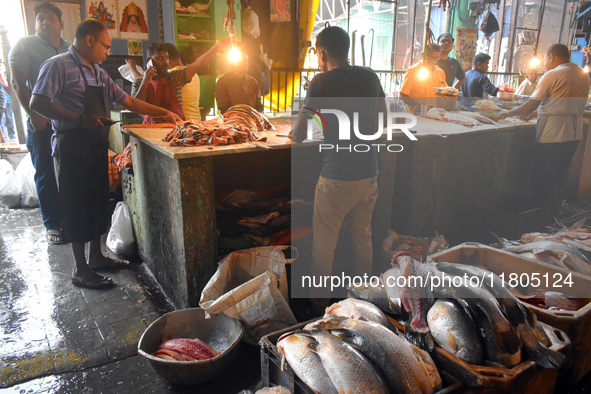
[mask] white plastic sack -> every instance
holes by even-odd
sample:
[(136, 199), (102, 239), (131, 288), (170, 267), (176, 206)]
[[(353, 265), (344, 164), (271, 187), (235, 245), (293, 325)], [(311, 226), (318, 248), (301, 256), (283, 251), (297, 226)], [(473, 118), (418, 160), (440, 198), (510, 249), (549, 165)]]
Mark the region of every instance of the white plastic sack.
[[(118, 68), (118, 70), (123, 78), (133, 83), (135, 80), (131, 74), (130, 68), (126, 63)], [(144, 75), (144, 71), (141, 66), (137, 65), (136, 67), (139, 74), (143, 76)]]
[(14, 208), (20, 205), (21, 189), (20, 181), (11, 164), (6, 160), (0, 158), (0, 207)]
[(20, 162), (15, 172), (20, 181), (21, 189), (21, 193), (20, 202), (22, 207), (35, 207), (39, 206), (38, 196), (34, 177), (35, 175), (35, 169), (32, 162), (30, 152)]
[(242, 11), (242, 17), (241, 22), (242, 30), (248, 35), (255, 39), (259, 37), (260, 33), (259, 18), (255, 11), (254, 11), (249, 7)]
[(118, 202), (112, 216), (111, 227), (107, 236), (106, 245), (108, 249), (117, 254), (124, 255), (134, 255), (135, 243), (130, 212), (124, 202)]
[(289, 246), (267, 246), (235, 251), (224, 258), (218, 265), (217, 270), (205, 287), (202, 293), (199, 305), (209, 315), (221, 313), (241, 321), (246, 329), (248, 335), (244, 337), (246, 341), (256, 344), (266, 334), (295, 325), (297, 322), (287, 302), (288, 295), (287, 280), (285, 273), (285, 264), (292, 261), (286, 259), (282, 251)]

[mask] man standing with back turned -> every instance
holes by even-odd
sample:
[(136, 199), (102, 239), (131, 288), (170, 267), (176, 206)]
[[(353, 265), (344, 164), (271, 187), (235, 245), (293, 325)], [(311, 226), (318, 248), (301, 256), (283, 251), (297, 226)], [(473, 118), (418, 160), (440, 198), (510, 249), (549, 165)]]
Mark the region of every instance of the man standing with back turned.
[(47, 240), (51, 243), (62, 243), (60, 207), (52, 157), (50, 140), (53, 133), (50, 120), (31, 110), (29, 104), (33, 87), (37, 79), (41, 65), (49, 58), (58, 54), (67, 52), (69, 44), (60, 37), (64, 26), (61, 10), (51, 3), (43, 2), (35, 7), (35, 34), (21, 39), (14, 45), (9, 54), (9, 65), (11, 69), (13, 88), (19, 102), (28, 115), (26, 144), (36, 170), (35, 175), (35, 180), (43, 222), (47, 232)]
[[(63, 221), (63, 240), (72, 243), (75, 266), (71, 279), (74, 284), (83, 287), (97, 289), (112, 286), (112, 279), (98, 274), (94, 270), (116, 266), (116, 262), (102, 255), (99, 237), (107, 231), (109, 219), (108, 196), (109, 189), (108, 172), (108, 141), (109, 127), (113, 122), (108, 116), (110, 109), (109, 101), (121, 104), (131, 111), (143, 114), (166, 117), (172, 122), (180, 118), (171, 112), (128, 96), (98, 64), (107, 59), (113, 39), (105, 25), (95, 20), (89, 19), (77, 26), (74, 43), (67, 53), (56, 56), (44, 63), (40, 71), (39, 78), (33, 89), (30, 105), (31, 109), (52, 120), (54, 132), (52, 141)], [(84, 248), (86, 242), (90, 242), (88, 262), (85, 257)]]
[[(354, 275), (371, 275), (373, 258), (371, 221), (378, 194), (377, 181), (378, 170), (376, 149), (361, 152), (345, 149), (323, 150), (323, 163), (321, 173), (316, 185), (313, 216), (313, 238), (312, 275), (317, 278), (331, 275), (335, 250), (341, 227), (346, 217), (351, 236), (353, 271)], [(374, 135), (378, 130), (378, 117), (386, 112), (385, 95), (376, 73), (371, 68), (348, 65), (348, 55), (350, 42), (348, 34), (340, 27), (332, 26), (323, 30), (317, 37), (316, 46), (319, 66), (322, 72), (314, 77), (308, 89), (305, 106), (300, 113), (291, 138), (296, 141), (305, 140), (307, 133), (307, 111), (324, 114), (327, 125), (323, 131), (325, 144), (340, 145), (344, 147), (367, 142), (357, 137), (353, 130), (353, 119), (357, 120), (359, 131), (365, 135)], [(346, 113), (351, 122), (351, 140), (339, 141), (340, 123), (334, 113)], [(327, 289), (314, 289), (311, 295), (317, 308), (324, 306), (328, 300), (323, 301), (317, 298), (330, 298)]]
[(534, 164), (533, 185), (532, 191), (534, 200), (540, 203), (547, 203), (556, 202), (563, 198), (562, 189), (570, 167), (572, 159), (579, 142), (583, 137), (583, 118), (590, 85), (590, 77), (581, 67), (570, 62), (570, 51), (564, 44), (552, 44), (543, 58), (547, 71), (541, 78), (537, 87), (528, 101), (516, 108), (502, 114), (503, 117), (528, 115), (537, 110), (536, 143)]

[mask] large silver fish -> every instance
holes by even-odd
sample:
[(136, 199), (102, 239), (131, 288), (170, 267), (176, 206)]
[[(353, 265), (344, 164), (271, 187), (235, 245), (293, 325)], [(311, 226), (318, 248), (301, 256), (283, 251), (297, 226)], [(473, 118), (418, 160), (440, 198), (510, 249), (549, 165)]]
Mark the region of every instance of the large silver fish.
[(341, 317), (371, 321), (381, 324), (392, 331), (397, 332), (396, 328), (384, 313), (377, 307), (371, 303), (360, 299), (349, 298), (330, 305), (330, 306), (325, 309), (325, 317), (328, 316)]
[(511, 323), (516, 330), (523, 344), (526, 351), (533, 361), (544, 368), (557, 368), (561, 366), (565, 358), (563, 354), (549, 349), (541, 344), (538, 340), (534, 329), (528, 322), (526, 309), (507, 288), (501, 279), (493, 273), (480, 267), (458, 264), (441, 262), (437, 264), (437, 268), (445, 272), (460, 276), (466, 275), (470, 277), (485, 278), (482, 283), (490, 293), (495, 297), (508, 321)]
[(379, 394), (390, 393), (383, 379), (370, 361), (350, 344), (324, 330), (316, 331), (310, 333), (318, 343), (314, 352), (319, 356), (325, 369), (334, 385), (339, 393), (358, 393)]
[(347, 288), (348, 292), (348, 297), (360, 299), (372, 303), (385, 313), (389, 314), (398, 315), (400, 314), (400, 303), (390, 302), (387, 292), (381, 280), (376, 287), (369, 284), (363, 284), (359, 286), (352, 285)]
[(484, 351), (481, 338), (476, 325), (467, 312), (453, 300), (438, 299), (428, 312), (427, 319), (431, 333), (435, 341), (444, 349), (465, 361), (472, 364), (481, 365), (484, 360)]
[(402, 303), (400, 294), (401, 290), (398, 286), (398, 279), (401, 275), (400, 268), (398, 265), (384, 272), (381, 276), (381, 280), (388, 298), (389, 304), (392, 310), (397, 312), (396, 315), (401, 315), (402, 309)]
[(310, 350), (317, 345), (315, 340), (309, 336), (297, 333), (293, 334), (280, 338), (277, 344), (278, 352), (284, 355), (286, 360), (296, 375), (306, 384), (316, 392), (330, 394), (339, 394), (327, 373), (318, 355)]
[(351, 343), (379, 368), (387, 383), (389, 390), (393, 393), (404, 393), (413, 394), (432, 393), (434, 390), (432, 382), (426, 370), (407, 342), (378, 323), (349, 319), (336, 318), (326, 322), (323, 329), (336, 330), (335, 334)]

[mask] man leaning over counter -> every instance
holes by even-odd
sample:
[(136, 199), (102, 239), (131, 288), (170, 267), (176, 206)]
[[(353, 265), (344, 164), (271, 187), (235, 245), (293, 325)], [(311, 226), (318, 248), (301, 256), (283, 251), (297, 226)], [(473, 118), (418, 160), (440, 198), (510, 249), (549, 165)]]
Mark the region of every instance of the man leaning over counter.
[(526, 116), (537, 110), (536, 144), (532, 193), (534, 199), (541, 203), (549, 203), (558, 201), (563, 198), (562, 191), (573, 157), (579, 142), (583, 137), (583, 117), (590, 86), (590, 77), (581, 67), (570, 62), (570, 51), (564, 44), (555, 44), (550, 46), (544, 57), (545, 66), (548, 71), (541, 78), (536, 89), (528, 100), (520, 106), (502, 114), (502, 117), (521, 116)]
[[(31, 109), (52, 120), (53, 131), (52, 143), (63, 223), (63, 240), (72, 244), (75, 266), (70, 280), (77, 286), (95, 289), (106, 288), (113, 284), (113, 279), (97, 274), (94, 270), (122, 265), (102, 255), (99, 237), (107, 231), (109, 219), (108, 196), (109, 187), (108, 174), (108, 142), (109, 126), (113, 121), (108, 118), (110, 107), (109, 101), (121, 104), (133, 112), (165, 117), (174, 122), (179, 118), (171, 112), (128, 96), (99, 65), (108, 57), (113, 39), (105, 25), (95, 20), (90, 19), (81, 23), (76, 30), (74, 42), (68, 52), (55, 56), (44, 63), (40, 71), (39, 78), (33, 89), (30, 105)], [(87, 263), (84, 250), (86, 242), (91, 242)]]

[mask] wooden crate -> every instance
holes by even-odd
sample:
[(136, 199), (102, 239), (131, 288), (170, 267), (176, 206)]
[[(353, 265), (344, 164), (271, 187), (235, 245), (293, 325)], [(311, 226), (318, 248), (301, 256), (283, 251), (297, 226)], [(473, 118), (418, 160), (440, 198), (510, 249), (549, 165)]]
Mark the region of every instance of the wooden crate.
[[(591, 336), (588, 331), (591, 326), (591, 296), (591, 278), (577, 273), (572, 273), (573, 286), (569, 288), (555, 289), (551, 287), (539, 286), (543, 289), (559, 291), (574, 297), (583, 299), (584, 307), (575, 312), (550, 310), (523, 303), (535, 312), (539, 320), (565, 332), (572, 343), (572, 348), (565, 363), (561, 369), (559, 381), (569, 384), (574, 384), (582, 377), (591, 371)], [(512, 273), (525, 274), (548, 272), (551, 276), (557, 273), (565, 275), (571, 272), (561, 268), (484, 245), (473, 243), (464, 243), (448, 250), (431, 256), (432, 261), (444, 261), (454, 263), (461, 262), (467, 259), (472, 263), (493, 269), (497, 272), (503, 272), (507, 275)]]

